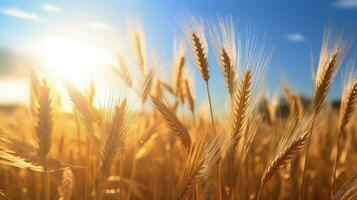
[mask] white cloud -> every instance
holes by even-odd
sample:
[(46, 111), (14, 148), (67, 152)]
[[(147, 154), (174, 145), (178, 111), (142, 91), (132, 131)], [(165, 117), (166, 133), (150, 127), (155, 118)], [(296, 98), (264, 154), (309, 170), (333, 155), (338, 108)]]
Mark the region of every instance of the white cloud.
[(60, 12), (61, 10), (61, 8), (55, 5), (47, 3), (43, 3), (41, 6), (44, 11), (49, 12)]
[(39, 21), (42, 19), (35, 13), (28, 12), (17, 8), (3, 8), (5, 9), (0, 9), (0, 12), (6, 15), (18, 18), (34, 21)]
[(115, 28), (114, 26), (105, 22), (97, 21), (91, 21), (93, 22), (88, 22), (88, 25), (92, 27), (97, 29), (108, 30), (114, 30)]
[(286, 35), (286, 39), (293, 42), (301, 42), (305, 40), (304, 36), (300, 33), (291, 33)]
[(349, 9), (357, 9), (357, 0), (340, 0), (336, 1), (334, 4), (333, 2), (333, 6), (338, 7), (336, 8)]

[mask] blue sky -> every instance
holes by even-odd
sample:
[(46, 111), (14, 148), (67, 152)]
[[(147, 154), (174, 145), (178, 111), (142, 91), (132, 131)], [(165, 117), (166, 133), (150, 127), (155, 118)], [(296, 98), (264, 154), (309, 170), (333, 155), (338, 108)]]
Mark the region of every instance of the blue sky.
[[(125, 32), (126, 24), (128, 17), (134, 16), (141, 20), (144, 27), (149, 49), (155, 48), (159, 55), (170, 61), (172, 55), (172, 44), (173, 36), (179, 31), (180, 19), (187, 13), (213, 19), (218, 16), (225, 17), (231, 17), (238, 22), (239, 27), (246, 27), (253, 26), (262, 35), (266, 35), (274, 50), (273, 57), (268, 69), (267, 80), (271, 93), (278, 89), (281, 80), (287, 80), (294, 90), (305, 95), (311, 94), (311, 61), (312, 55), (316, 64), (321, 44), (324, 29), (329, 24), (337, 30), (342, 30), (350, 38), (357, 36), (357, 0), (275, 0), (271, 1), (257, 0), (181, 0), (172, 1), (162, 0), (136, 0), (126, 1), (122, 0), (82, 1), (59, 0), (55, 1), (0, 0), (0, 48), (12, 51), (30, 51), (34, 41), (50, 31), (67, 23), (75, 23), (84, 19), (94, 27), (113, 31), (115, 28), (115, 33)], [(215, 63), (215, 59), (210, 55), (213, 96), (225, 96), (225, 91), (219, 67)], [(331, 95), (334, 98), (339, 96), (342, 81), (338, 76)], [(196, 88), (203, 88), (201, 80), (196, 72), (195, 81)], [(357, 51), (357, 47), (355, 43), (350, 50), (347, 62)], [(204, 91), (196, 90), (199, 99), (205, 95)], [(98, 33), (97, 38), (105, 37)]]

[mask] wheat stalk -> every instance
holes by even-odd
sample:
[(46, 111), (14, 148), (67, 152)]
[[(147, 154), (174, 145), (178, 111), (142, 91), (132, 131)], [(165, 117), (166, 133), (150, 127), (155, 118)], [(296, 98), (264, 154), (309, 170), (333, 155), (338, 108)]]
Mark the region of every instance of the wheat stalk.
[(208, 53), (208, 45), (205, 37), (203, 24), (200, 20), (194, 19), (192, 16), (185, 25), (184, 30), (191, 46), (192, 52), (194, 56), (195, 64), (199, 71), (203, 80), (204, 80), (206, 87), (206, 89), (210, 111), (211, 122), (214, 130), (215, 130), (215, 126), (214, 119), (212, 104), (211, 93), (209, 87), (209, 80), (210, 76), (209, 72)]
[(332, 40), (329, 30), (325, 34), (323, 45), (320, 54), (320, 58), (317, 72), (314, 84), (314, 97), (312, 107), (312, 120), (309, 132), (308, 133), (308, 139), (306, 151), (304, 156), (305, 160), (303, 167), (302, 178), (300, 192), (300, 198), (304, 198), (305, 179), (306, 169), (309, 165), (309, 156), (311, 135), (313, 130), (316, 118), (321, 109), (321, 107), (328, 93), (328, 91), (341, 64), (348, 47), (345, 42), (344, 44), (338, 36), (335, 40)]

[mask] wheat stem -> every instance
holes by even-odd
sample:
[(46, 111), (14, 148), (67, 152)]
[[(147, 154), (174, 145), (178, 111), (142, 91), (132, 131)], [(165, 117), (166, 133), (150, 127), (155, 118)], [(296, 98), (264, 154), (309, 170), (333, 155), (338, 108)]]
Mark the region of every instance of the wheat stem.
[(337, 142), (337, 146), (336, 155), (334, 161), (333, 169), (332, 184), (330, 194), (330, 199), (332, 199), (335, 192), (336, 182), (336, 171), (338, 167), (338, 161), (341, 149), (341, 136), (343, 133), (344, 132), (339, 132)]
[(47, 167), (46, 164), (43, 164), (46, 166), (42, 167), (44, 168), (43, 180), (44, 184), (44, 190), (45, 200), (50, 200), (50, 185), (49, 172)]
[(257, 198), (257, 200), (260, 200), (262, 195), (263, 190), (265, 185), (265, 182), (261, 182), (261, 184), (259, 192)]
[(124, 199), (125, 198), (124, 193), (124, 171), (125, 173), (124, 157), (121, 153), (119, 156), (119, 168), (120, 184), (120, 199)]
[(309, 152), (311, 140), (311, 136), (313, 131), (314, 126), (317, 115), (317, 112), (314, 112), (312, 118), (312, 120), (308, 135), (308, 138), (306, 150), (304, 158), (305, 158), (305, 162), (303, 164), (302, 178), (300, 190), (299, 199), (303, 199), (304, 195), (304, 186), (305, 182), (306, 170), (308, 168), (309, 162)]
[(211, 121), (214, 132), (216, 131), (214, 121), (213, 112), (212, 105), (211, 96), (210, 92), (209, 85), (208, 81), (206, 81), (206, 88), (208, 97), (210, 112)]
[(222, 200), (222, 183), (220, 173), (221, 175), (220, 171), (221, 173), (221, 165), (220, 158), (217, 162), (216, 166), (217, 184), (217, 196), (218, 200)]

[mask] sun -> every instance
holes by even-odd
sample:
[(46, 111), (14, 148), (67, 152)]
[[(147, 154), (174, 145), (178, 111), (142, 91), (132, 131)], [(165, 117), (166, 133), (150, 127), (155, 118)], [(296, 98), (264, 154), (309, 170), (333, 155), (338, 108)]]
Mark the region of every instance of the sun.
[(74, 38), (48, 37), (43, 42), (42, 51), (42, 55), (41, 55), (45, 72), (51, 76), (60, 79), (72, 82), (75, 85), (81, 88), (88, 84), (98, 70), (104, 66), (110, 65), (111, 61), (110, 54), (99, 48), (92, 42)]

